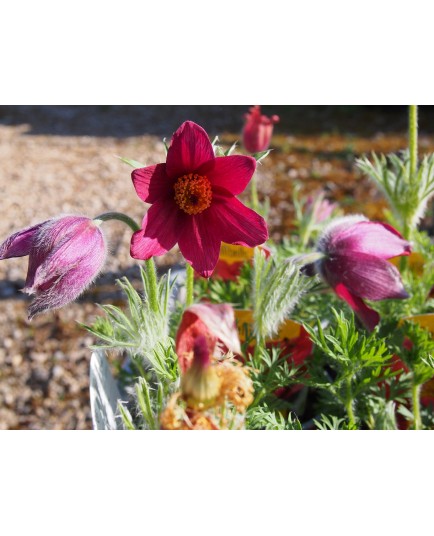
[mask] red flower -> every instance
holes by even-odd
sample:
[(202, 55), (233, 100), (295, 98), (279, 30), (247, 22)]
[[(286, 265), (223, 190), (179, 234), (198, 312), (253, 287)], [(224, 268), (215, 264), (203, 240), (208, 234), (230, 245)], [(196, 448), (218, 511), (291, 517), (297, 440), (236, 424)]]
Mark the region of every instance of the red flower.
[(246, 122), (243, 131), (243, 144), (247, 151), (254, 153), (258, 153), (268, 149), (272, 136), (274, 124), (279, 121), (279, 117), (275, 114), (270, 118), (261, 114), (260, 106), (254, 106), (250, 108), (249, 114), (245, 114)]
[(256, 162), (252, 157), (238, 155), (216, 158), (207, 134), (201, 127), (188, 120), (173, 135), (166, 162), (133, 171), (132, 178), (137, 194), (143, 201), (152, 204), (142, 223), (142, 229), (133, 235), (131, 243), (131, 257), (139, 259), (146, 259), (164, 254), (178, 243), (181, 252), (185, 258), (201, 276), (210, 277), (217, 263), (222, 242), (252, 247), (258, 246), (267, 240), (268, 232), (264, 218), (245, 206), (235, 197), (245, 189), (255, 170)]

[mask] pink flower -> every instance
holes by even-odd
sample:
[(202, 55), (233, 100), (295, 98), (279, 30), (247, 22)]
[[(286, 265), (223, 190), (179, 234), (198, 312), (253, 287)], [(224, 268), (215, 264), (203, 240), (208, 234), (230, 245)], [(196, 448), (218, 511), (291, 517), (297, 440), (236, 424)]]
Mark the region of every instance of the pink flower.
[(318, 240), (318, 249), (325, 257), (316, 262), (316, 269), (323, 278), (334, 290), (339, 297), (345, 300), (358, 316), (367, 329), (372, 330), (378, 324), (380, 319), (378, 313), (370, 308), (364, 303), (363, 299), (375, 301), (386, 299), (401, 299), (409, 297), (403, 286), (399, 270), (386, 260), (398, 256), (410, 255), (411, 245), (392, 227), (386, 224), (375, 222), (371, 222), (362, 216), (348, 216), (334, 220), (324, 231)]
[(195, 342), (198, 337), (204, 337), (208, 346), (208, 351), (211, 356), (215, 357), (220, 353), (230, 351), (236, 354), (241, 354), (241, 350), (235, 318), (234, 311), (231, 305), (225, 304), (197, 303), (191, 306), (185, 310), (176, 337), (176, 351), (179, 361), (181, 370), (184, 371), (189, 367), (192, 361)]
[(324, 195), (321, 191), (316, 199), (312, 195), (307, 198), (305, 209), (306, 213), (310, 214), (313, 224), (319, 224), (330, 218), (334, 210), (338, 208), (338, 204), (330, 201), (324, 198)]
[(167, 155), (167, 162), (132, 171), (132, 178), (137, 194), (143, 201), (152, 204), (144, 218), (141, 231), (134, 233), (131, 242), (131, 254), (133, 258), (146, 260), (154, 256), (163, 255), (178, 243), (181, 253), (200, 275), (210, 277), (217, 263), (222, 242), (254, 247), (266, 241), (269, 236), (264, 218), (245, 206), (235, 197), (245, 189), (255, 170), (256, 162), (252, 157), (238, 155), (216, 158), (207, 134), (201, 127), (188, 120), (174, 134)]
[(102, 268), (106, 254), (106, 247), (104, 237), (96, 222), (86, 217), (69, 215), (51, 219), (32, 227), (27, 228), (9, 237), (0, 247), (0, 260), (15, 257), (29, 255), (29, 264), (26, 282), (23, 292), (35, 296), (29, 308), (29, 320), (37, 314), (46, 310), (58, 308), (76, 299), (94, 279)]
[(246, 120), (243, 131), (243, 144), (247, 151), (251, 153), (258, 153), (267, 150), (270, 144), (274, 124), (279, 121), (279, 117), (275, 114), (270, 118), (261, 114), (260, 106), (254, 106), (250, 108), (250, 112), (244, 115)]

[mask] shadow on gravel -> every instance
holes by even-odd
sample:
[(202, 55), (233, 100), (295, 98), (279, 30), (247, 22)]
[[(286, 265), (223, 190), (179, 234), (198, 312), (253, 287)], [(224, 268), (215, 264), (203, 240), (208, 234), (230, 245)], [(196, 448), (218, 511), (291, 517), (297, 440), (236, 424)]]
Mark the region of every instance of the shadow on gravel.
[[(90, 136), (123, 138), (132, 136), (151, 135), (168, 138), (184, 120), (192, 120), (203, 126), (211, 136), (227, 132), (240, 134), (243, 123), (243, 115), (247, 112), (250, 105), (147, 105), (143, 106), (109, 105), (83, 105), (46, 106), (27, 105), (23, 106), (0, 106), (0, 124), (7, 125), (27, 124), (31, 128), (26, 134), (39, 135)], [(342, 133), (350, 135), (358, 135), (371, 136), (379, 132), (405, 132), (407, 125), (407, 115), (406, 106), (363, 106), (359, 105), (347, 106), (289, 106), (275, 105), (262, 107), (263, 114), (277, 114), (282, 118), (274, 131), (278, 134), (287, 134)], [(420, 106), (420, 127), (422, 133), (434, 132), (434, 106)]]

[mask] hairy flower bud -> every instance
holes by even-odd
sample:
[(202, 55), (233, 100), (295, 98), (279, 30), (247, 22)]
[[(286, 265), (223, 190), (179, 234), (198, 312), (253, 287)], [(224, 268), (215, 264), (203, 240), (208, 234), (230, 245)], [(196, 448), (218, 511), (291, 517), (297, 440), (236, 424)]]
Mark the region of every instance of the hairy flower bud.
[(389, 225), (377, 222), (371, 222), (362, 216), (346, 216), (332, 221), (324, 230), (318, 241), (318, 250), (324, 255), (315, 265), (319, 274), (333, 289), (339, 297), (345, 300), (358, 316), (368, 330), (373, 330), (380, 320), (378, 313), (366, 305), (362, 299), (376, 301), (387, 299), (401, 299), (409, 297), (403, 286), (399, 270), (387, 260), (397, 256), (410, 255), (411, 245), (393, 228)]
[(58, 308), (76, 299), (94, 279), (102, 268), (106, 255), (106, 246), (104, 237), (96, 221), (82, 216), (68, 215), (51, 219), (35, 226), (27, 228), (12, 235), (0, 246), (0, 260), (15, 257), (29, 255), (29, 264), (26, 282), (23, 292), (35, 296), (29, 308), (29, 320), (40, 312)]

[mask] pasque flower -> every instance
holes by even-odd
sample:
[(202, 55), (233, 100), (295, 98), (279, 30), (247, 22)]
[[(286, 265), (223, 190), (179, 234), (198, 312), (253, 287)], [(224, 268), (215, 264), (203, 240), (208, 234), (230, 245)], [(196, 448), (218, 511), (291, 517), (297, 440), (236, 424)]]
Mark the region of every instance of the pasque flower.
[(229, 356), (220, 361), (215, 359), (209, 349), (209, 342), (204, 335), (199, 334), (194, 338), (193, 349), (193, 357), (191, 365), (181, 376), (181, 390), (170, 397), (164, 410), (160, 416), (161, 429), (181, 429), (185, 430), (238, 428), (243, 426), (245, 412), (253, 400), (254, 389), (248, 368)]
[(96, 221), (82, 216), (67, 215), (51, 219), (13, 234), (0, 245), (0, 260), (14, 257), (29, 256), (29, 264), (26, 282), (23, 292), (35, 296), (29, 308), (29, 319), (42, 311), (58, 308), (76, 299), (93, 280), (100, 271), (105, 261), (106, 251), (105, 239)]
[(218, 304), (200, 303), (187, 308), (183, 316), (176, 338), (176, 349), (182, 374), (180, 390), (170, 397), (160, 417), (160, 421), (162, 429), (181, 429), (185, 430), (238, 428), (243, 426), (245, 412), (253, 400), (254, 391), (249, 368), (244, 366), (233, 354), (242, 354), (236, 326), (234, 312), (229, 304)]
[(267, 150), (270, 144), (273, 131), (274, 124), (279, 121), (279, 117), (275, 114), (270, 118), (265, 115), (261, 114), (260, 106), (253, 106), (245, 116), (245, 124), (243, 130), (243, 144), (247, 151), (251, 153), (257, 153)]
[(252, 247), (262, 244), (268, 237), (267, 227), (263, 218), (240, 202), (235, 196), (243, 192), (255, 171), (256, 162), (252, 157), (237, 155), (222, 157), (215, 157), (213, 148), (205, 131), (197, 124), (187, 120), (173, 135), (165, 163), (134, 170), (131, 177), (139, 198), (152, 205), (143, 219), (142, 230), (135, 232), (131, 241), (131, 257), (145, 260), (165, 253), (178, 243), (181, 253), (197, 272), (206, 278), (211, 275), (217, 263), (222, 242)]
[(327, 283), (331, 286), (340, 298), (344, 299), (359, 317), (367, 329), (371, 330), (379, 323), (379, 314), (365, 304), (363, 299), (375, 301), (386, 299), (401, 299), (409, 297), (403, 286), (399, 271), (387, 260), (393, 257), (409, 255), (411, 251), (411, 246), (394, 228), (386, 224), (375, 222), (371, 222), (362, 216), (347, 216), (335, 220), (327, 226), (318, 241), (318, 251), (324, 255), (315, 265), (317, 271)]

